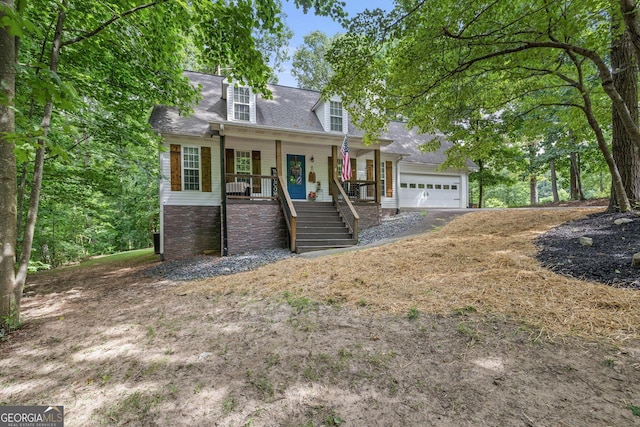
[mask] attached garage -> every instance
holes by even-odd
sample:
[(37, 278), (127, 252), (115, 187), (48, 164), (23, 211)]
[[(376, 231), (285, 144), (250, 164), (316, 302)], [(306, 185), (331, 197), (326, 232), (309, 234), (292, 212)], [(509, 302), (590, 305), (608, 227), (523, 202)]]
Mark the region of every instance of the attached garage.
[[(454, 145), (441, 136), (419, 134), (415, 128), (407, 131), (403, 124), (398, 122), (392, 122), (384, 137), (393, 141), (389, 146), (382, 147), (381, 151), (389, 156), (397, 155), (396, 180), (397, 195), (394, 200), (397, 208), (466, 208), (468, 204), (468, 175), (470, 171), (477, 170), (477, 166), (469, 160), (461, 167), (451, 167), (443, 168), (442, 164), (447, 161), (447, 151)], [(432, 141), (437, 137), (440, 146), (434, 151), (423, 151), (420, 147)]]
[(462, 187), (461, 176), (450, 175), (420, 174), (400, 172), (399, 200), (400, 208), (430, 207), (433, 208), (462, 208)]

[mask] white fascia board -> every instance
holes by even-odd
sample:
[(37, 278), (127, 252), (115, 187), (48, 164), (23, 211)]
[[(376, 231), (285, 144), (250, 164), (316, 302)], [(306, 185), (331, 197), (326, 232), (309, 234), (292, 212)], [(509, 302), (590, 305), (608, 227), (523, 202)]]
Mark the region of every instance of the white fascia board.
[[(223, 122), (224, 128), (223, 135), (227, 136), (246, 137), (250, 136), (252, 138), (270, 140), (278, 139), (293, 142), (333, 145), (341, 145), (344, 138), (345, 134), (341, 132), (323, 132), (299, 130), (293, 130), (249, 124), (248, 123), (240, 124), (233, 122)], [(373, 146), (368, 146), (364, 144), (361, 136), (346, 135), (350, 143), (359, 146), (353, 148), (370, 148)], [(378, 146), (384, 146), (388, 145), (394, 141), (387, 139), (378, 139)], [(211, 123), (212, 127), (220, 127), (218, 123)]]
[(160, 132), (156, 134), (166, 140), (168, 136), (169, 137), (179, 139), (192, 139), (196, 140), (209, 139), (218, 136), (216, 135), (212, 135), (208, 133), (204, 133), (200, 135), (193, 135), (180, 133), (166, 132)]

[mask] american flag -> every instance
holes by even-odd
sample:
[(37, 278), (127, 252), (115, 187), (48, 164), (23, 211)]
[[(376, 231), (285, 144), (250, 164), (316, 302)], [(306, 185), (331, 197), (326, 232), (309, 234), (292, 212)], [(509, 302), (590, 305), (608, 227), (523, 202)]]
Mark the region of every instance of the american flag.
[(351, 180), (352, 174), (348, 145), (347, 137), (345, 135), (341, 149), (342, 159), (342, 169), (341, 178), (343, 182)]

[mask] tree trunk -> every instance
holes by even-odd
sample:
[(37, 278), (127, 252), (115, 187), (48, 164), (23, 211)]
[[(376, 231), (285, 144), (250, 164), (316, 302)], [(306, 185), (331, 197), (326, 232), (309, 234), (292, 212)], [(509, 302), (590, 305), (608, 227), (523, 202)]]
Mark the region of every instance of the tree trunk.
[(576, 174), (577, 176), (576, 157), (576, 152), (572, 152), (570, 155), (570, 200), (578, 200), (577, 181)]
[[(627, 212), (631, 210), (630, 203), (626, 195), (626, 192), (621, 177), (614, 159), (607, 145), (602, 132), (592, 112), (590, 102), (585, 110), (587, 111), (588, 122), (594, 131), (601, 152), (602, 152), (610, 172), (612, 179), (612, 194), (615, 194), (618, 202), (619, 210), (623, 212)], [(580, 193), (578, 191), (578, 198), (580, 197)]]
[(479, 171), (478, 177), (479, 177), (478, 181), (479, 185), (478, 202), (477, 206), (478, 208), (482, 208), (483, 204), (483, 182), (484, 164), (482, 160), (478, 160), (477, 163), (479, 168), (478, 173)]
[(20, 168), (20, 181), (18, 186), (17, 195), (17, 235), (17, 239), (20, 240), (21, 238), (21, 230), (23, 230), (24, 199), (25, 194), (27, 185), (27, 164), (23, 163)]
[(569, 176), (571, 177), (570, 182), (570, 189), (569, 193), (571, 194), (571, 200), (578, 200), (578, 167), (576, 161), (576, 153), (572, 152), (569, 156), (571, 163), (569, 167), (570, 171), (569, 172)]
[[(615, 194), (618, 202), (619, 210), (625, 212), (632, 210), (616, 163), (610, 150), (605, 140), (604, 135), (594, 115), (589, 94), (583, 90), (582, 96), (585, 104), (584, 111), (587, 117), (588, 122), (595, 134), (599, 148), (602, 153), (612, 178), (612, 194)], [(578, 168), (576, 157), (575, 168)], [(579, 176), (579, 171), (576, 171), (576, 176)], [(578, 199), (581, 193), (578, 192)], [(576, 180), (576, 190), (577, 188), (577, 178)]]
[(579, 153), (572, 152), (570, 155), (570, 175), (571, 187), (570, 192), (571, 200), (584, 200), (584, 196), (581, 183), (581, 170), (579, 157)]
[(557, 177), (555, 165), (555, 160), (551, 158), (550, 163), (550, 169), (551, 181), (553, 200), (554, 204), (559, 202), (559, 197), (557, 185)]
[(578, 193), (578, 199), (581, 200), (585, 200), (585, 198), (582, 185), (581, 176), (581, 158), (580, 153), (576, 153), (576, 185)]
[[(620, 174), (627, 196), (632, 207), (640, 206), (640, 149), (636, 146), (625, 128), (622, 120), (615, 108), (612, 112), (612, 153)], [(613, 78), (614, 84), (627, 106), (636, 127), (638, 126), (638, 70), (634, 54), (634, 50), (629, 33), (625, 32), (616, 40), (612, 42), (611, 56), (613, 71)], [(616, 197), (612, 192), (613, 204), (620, 204)]]
[(620, 0), (620, 7), (625, 24), (626, 30), (629, 34), (632, 45), (636, 55), (636, 61), (640, 59), (640, 20), (637, 9), (636, 0)]
[[(612, 194), (615, 194), (621, 211), (626, 212), (632, 210), (616, 163), (604, 137), (604, 135), (594, 114), (590, 96), (588, 91), (584, 87), (581, 63), (577, 59), (573, 53), (567, 51), (578, 72), (579, 81), (576, 87), (580, 92), (584, 103), (583, 111), (591, 128), (594, 132), (600, 150), (607, 164), (612, 180)], [(611, 85), (603, 83), (603, 88), (613, 93), (617, 97), (611, 97), (614, 102), (614, 107), (625, 112), (628, 119), (624, 122), (631, 121), (629, 117), (629, 112), (616, 89)], [(608, 69), (599, 67), (601, 73), (609, 75), (611, 74)], [(634, 126), (628, 127), (625, 125), (627, 131), (635, 142), (631, 131)], [(638, 133), (637, 125), (635, 125), (635, 133)]]
[[(0, 87), (8, 103), (0, 105), (0, 328), (6, 331), (6, 321), (11, 315), (11, 298), (15, 285), (15, 270), (16, 224), (17, 219), (16, 198), (17, 186), (16, 177), (17, 173), (14, 146), (11, 136), (15, 131), (15, 116), (13, 107), (15, 91), (16, 40), (9, 32), (9, 27), (0, 27)], [(10, 10), (14, 10), (14, 0), (1, 0), (0, 4)]]
[(537, 178), (536, 174), (531, 174), (529, 179), (530, 193), (530, 205), (536, 205), (538, 202)]
[[(41, 123), (42, 134), (36, 154), (34, 168), (34, 176), (32, 185), (24, 235), (19, 265), (16, 277), (16, 285), (14, 289), (14, 294), (17, 313), (19, 312), (22, 293), (26, 280), (37, 218), (38, 208), (43, 175), (44, 159), (46, 151), (46, 140), (51, 121), (53, 110), (53, 99), (50, 97), (44, 107)], [(63, 24), (66, 17), (67, 2), (63, 1), (60, 6), (53, 43), (50, 60), (50, 65), (49, 70), (53, 73), (57, 73), (58, 65), (62, 43)]]

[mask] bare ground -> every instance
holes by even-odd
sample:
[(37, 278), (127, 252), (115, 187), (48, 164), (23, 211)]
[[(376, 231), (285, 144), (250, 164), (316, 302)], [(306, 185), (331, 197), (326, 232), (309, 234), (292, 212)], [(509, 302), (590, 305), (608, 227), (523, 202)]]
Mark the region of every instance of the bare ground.
[(157, 261), (148, 256), (132, 262), (98, 264), (90, 268), (69, 268), (31, 276), (24, 302), (25, 327), (0, 346), (0, 404), (64, 404), (67, 425), (222, 426), (419, 426), (605, 426), (640, 425), (640, 293), (554, 274), (539, 265), (533, 239), (552, 227), (590, 212), (572, 209), (560, 211), (482, 211), (464, 215), (438, 231), (379, 247), (314, 259), (289, 259), (252, 272), (191, 283), (177, 283), (146, 278), (142, 271)]

